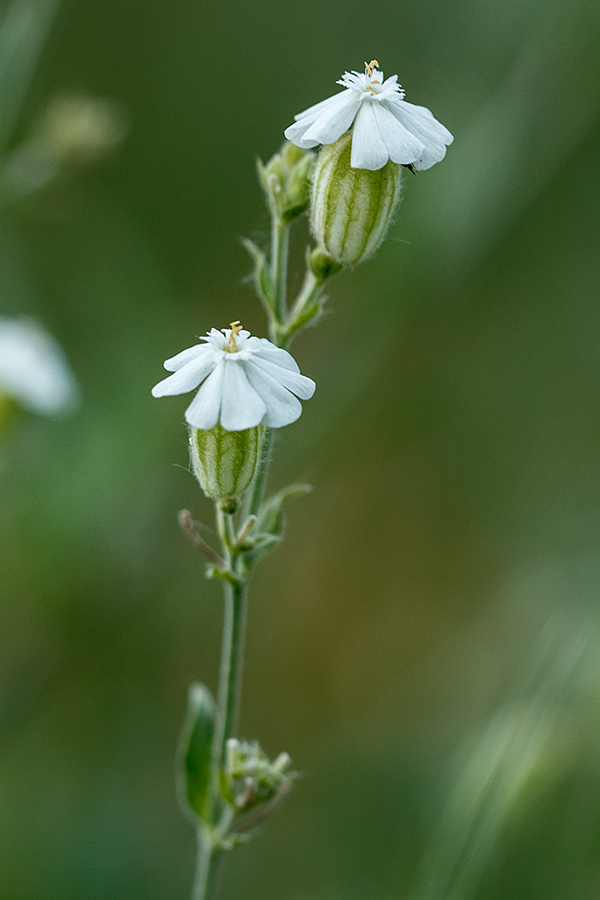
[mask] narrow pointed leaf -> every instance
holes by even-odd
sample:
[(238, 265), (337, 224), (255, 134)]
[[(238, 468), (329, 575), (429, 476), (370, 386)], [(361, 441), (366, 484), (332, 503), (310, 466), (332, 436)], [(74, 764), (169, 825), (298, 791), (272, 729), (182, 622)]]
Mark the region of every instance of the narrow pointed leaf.
[(214, 731), (215, 713), (215, 702), (209, 690), (203, 684), (192, 684), (189, 691), (188, 707), (180, 739), (178, 754), (178, 791), (180, 804), (184, 813), (195, 821), (199, 818), (208, 821), (211, 807), (211, 750)]
[(270, 271), (265, 253), (258, 248), (250, 239), (242, 239), (242, 243), (253, 259), (254, 261), (254, 269), (252, 277), (256, 289), (259, 296), (268, 309), (272, 309), (275, 301), (275, 293)]

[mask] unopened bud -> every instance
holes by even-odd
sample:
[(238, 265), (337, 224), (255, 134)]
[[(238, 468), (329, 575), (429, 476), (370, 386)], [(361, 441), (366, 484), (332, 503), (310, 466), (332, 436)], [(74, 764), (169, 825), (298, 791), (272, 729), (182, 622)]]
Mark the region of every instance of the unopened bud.
[(310, 195), (310, 178), (315, 160), (315, 153), (300, 148), (290, 142), (286, 141), (278, 152), (264, 166), (259, 160), (258, 171), (262, 187), (270, 202), (275, 204), (279, 216), (286, 222), (290, 222), (308, 208)]
[(287, 753), (280, 753), (275, 761), (271, 762), (257, 742), (245, 742), (232, 738), (227, 740), (222, 786), (225, 798), (234, 808), (239, 813), (247, 812), (260, 805), (272, 800), (283, 789), (288, 789), (296, 775), (290, 771), (291, 759)]
[(311, 203), (311, 215), (313, 232), (321, 248), (340, 265), (354, 265), (367, 259), (374, 254), (383, 240), (400, 197), (400, 166), (390, 161), (380, 169), (372, 170), (352, 168), (350, 164), (352, 133), (348, 131), (334, 143), (323, 147), (317, 159), (313, 177)]
[(237, 499), (250, 484), (254, 475), (258, 461), (264, 427), (261, 425), (241, 431), (227, 431), (218, 423), (210, 430), (190, 428), (190, 456), (193, 470), (202, 488), (207, 496), (220, 503), (222, 509), (229, 513), (234, 512), (237, 505)]

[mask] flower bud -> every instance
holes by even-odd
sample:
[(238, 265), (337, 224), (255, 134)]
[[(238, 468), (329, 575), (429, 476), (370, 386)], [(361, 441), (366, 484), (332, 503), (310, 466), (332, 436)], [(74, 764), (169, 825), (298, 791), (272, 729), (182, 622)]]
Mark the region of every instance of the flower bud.
[(237, 813), (246, 813), (258, 806), (273, 800), (278, 795), (287, 793), (296, 774), (289, 771), (291, 760), (287, 753), (281, 753), (272, 763), (257, 742), (246, 742), (231, 738), (226, 741), (225, 762), (221, 786), (225, 798), (234, 808)]
[(250, 484), (254, 475), (258, 461), (264, 427), (261, 425), (241, 431), (227, 431), (218, 423), (210, 430), (190, 428), (190, 456), (193, 470), (202, 488), (207, 496), (220, 503), (222, 509), (227, 512), (235, 511), (237, 499)]
[(324, 146), (318, 156), (313, 178), (311, 202), (311, 215), (313, 232), (320, 246), (340, 265), (354, 265), (367, 259), (374, 254), (383, 240), (400, 197), (400, 166), (390, 161), (377, 170), (352, 168), (350, 163), (352, 134), (349, 130), (334, 143)]
[(314, 153), (300, 148), (286, 140), (278, 152), (264, 165), (258, 160), (258, 172), (262, 187), (270, 203), (274, 205), (280, 218), (285, 222), (290, 222), (308, 208), (310, 191), (310, 179), (315, 159)]

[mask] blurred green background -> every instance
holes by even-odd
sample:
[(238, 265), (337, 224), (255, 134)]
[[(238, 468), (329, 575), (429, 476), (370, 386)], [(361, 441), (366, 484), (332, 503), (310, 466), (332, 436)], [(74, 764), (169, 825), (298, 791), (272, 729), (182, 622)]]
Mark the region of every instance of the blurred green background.
[[(302, 370), (319, 384), (300, 421), (279, 433), (271, 487), (308, 479), (316, 491), (290, 509), (286, 543), (260, 567), (252, 585), (241, 737), (258, 738), (270, 756), (286, 749), (304, 776), (275, 818), (227, 861), (222, 900), (337, 900), (596, 899), (600, 894), (600, 658), (596, 611), (600, 594), (600, 8), (596, 0), (424, 0), (377, 4), (312, 0), (299, 4), (124, 0), (67, 0), (58, 7), (11, 134), (15, 146), (57, 92), (77, 90), (112, 99), (125, 111), (130, 128), (122, 146), (100, 165), (65, 171), (44, 188), (5, 209), (0, 227), (0, 314), (36, 316), (61, 341), (81, 385), (84, 403), (70, 419), (21, 417), (4, 437), (0, 457), (0, 899), (5, 900), (146, 900), (188, 897), (194, 864), (194, 834), (177, 809), (173, 783), (174, 751), (191, 680), (216, 686), (221, 620), (220, 586), (203, 581), (204, 562), (176, 528), (180, 507), (211, 523), (211, 510), (188, 471), (183, 398), (153, 401), (149, 390), (162, 376), (162, 362), (210, 328), (238, 319), (254, 333), (264, 333), (264, 319), (245, 277), (251, 269), (238, 236), (266, 244), (268, 224), (254, 172), (254, 157), (274, 154), (294, 113), (332, 94), (340, 74), (376, 56), (386, 76), (397, 72), (410, 101), (428, 106), (456, 137), (444, 161), (426, 173), (405, 177), (405, 193), (393, 230), (375, 259), (331, 283), (329, 313), (293, 345)], [(53, 4), (31, 0), (34, 14), (43, 18)]]

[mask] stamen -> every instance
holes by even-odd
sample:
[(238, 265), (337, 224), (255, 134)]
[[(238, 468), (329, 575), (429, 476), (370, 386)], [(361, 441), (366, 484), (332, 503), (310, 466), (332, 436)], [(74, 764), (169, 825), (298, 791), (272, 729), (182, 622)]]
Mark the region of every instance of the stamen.
[(369, 62), (370, 63), (365, 62), (365, 68), (369, 77), (371, 77), (373, 72), (373, 68), (375, 67), (379, 68), (379, 64), (377, 60), (373, 59)]
[(241, 323), (238, 319), (237, 321), (230, 323), (230, 334), (228, 342), (229, 344), (229, 352), (235, 352), (237, 349), (236, 337), (237, 337), (242, 329)]

